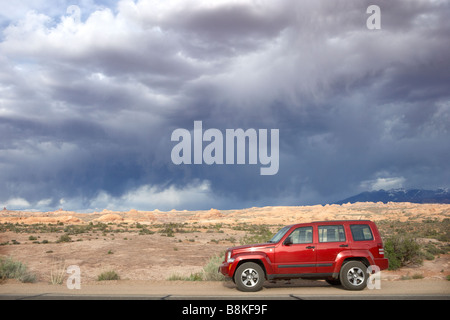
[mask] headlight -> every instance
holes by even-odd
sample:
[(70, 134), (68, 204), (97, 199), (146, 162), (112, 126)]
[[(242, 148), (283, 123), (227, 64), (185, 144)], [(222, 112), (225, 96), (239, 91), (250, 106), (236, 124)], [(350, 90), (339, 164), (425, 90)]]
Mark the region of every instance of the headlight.
[(226, 260), (226, 262), (234, 262), (234, 259), (231, 258), (232, 254), (232, 251), (227, 251)]

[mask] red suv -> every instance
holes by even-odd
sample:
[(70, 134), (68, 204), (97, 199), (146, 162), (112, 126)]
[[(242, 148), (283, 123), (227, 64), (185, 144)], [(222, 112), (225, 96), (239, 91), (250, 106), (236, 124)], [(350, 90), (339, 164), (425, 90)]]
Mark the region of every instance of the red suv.
[(344, 288), (351, 290), (363, 290), (366, 286), (369, 275), (367, 267), (372, 266), (371, 270), (383, 270), (388, 268), (388, 260), (384, 256), (383, 243), (375, 223), (367, 220), (352, 220), (350, 221), (326, 221), (298, 224), (286, 226), (279, 230), (268, 243), (233, 247), (226, 251), (225, 259), (219, 269), (222, 274), (233, 279), (239, 290), (244, 291), (257, 291), (261, 289), (265, 280), (300, 278), (324, 279), (329, 283), (335, 285), (341, 284)]

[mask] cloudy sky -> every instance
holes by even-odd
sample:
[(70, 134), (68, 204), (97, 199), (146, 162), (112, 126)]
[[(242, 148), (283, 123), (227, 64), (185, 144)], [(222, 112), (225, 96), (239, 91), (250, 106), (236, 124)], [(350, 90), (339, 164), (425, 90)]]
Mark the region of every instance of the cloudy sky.
[[(240, 208), (271, 205), (301, 205), (333, 202), (366, 190), (405, 188), (435, 189), (450, 186), (450, 2), (435, 0), (364, 1), (332, 0), (182, 0), (110, 0), (2, 1), (0, 10), (0, 205), (13, 209), (53, 210), (58, 209), (89, 211), (107, 208), (121, 210)], [(177, 127), (193, 131), (194, 121), (202, 121), (203, 129), (279, 129), (279, 170), (276, 175), (260, 176), (260, 165), (174, 165), (171, 159), (171, 134)], [(365, 12), (372, 3), (381, 8), (381, 30), (369, 30), (366, 24), (371, 14)]]

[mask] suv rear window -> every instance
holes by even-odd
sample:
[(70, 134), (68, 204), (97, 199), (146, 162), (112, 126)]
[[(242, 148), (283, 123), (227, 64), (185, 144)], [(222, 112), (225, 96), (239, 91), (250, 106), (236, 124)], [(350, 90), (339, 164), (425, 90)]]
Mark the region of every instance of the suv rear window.
[(319, 238), (319, 242), (335, 242), (346, 241), (344, 229), (342, 225), (330, 225), (326, 226), (318, 226)]
[(368, 241), (373, 240), (373, 235), (369, 226), (370, 225), (363, 224), (360, 224), (356, 225), (350, 225), (351, 233), (352, 231), (352, 236), (354, 241)]

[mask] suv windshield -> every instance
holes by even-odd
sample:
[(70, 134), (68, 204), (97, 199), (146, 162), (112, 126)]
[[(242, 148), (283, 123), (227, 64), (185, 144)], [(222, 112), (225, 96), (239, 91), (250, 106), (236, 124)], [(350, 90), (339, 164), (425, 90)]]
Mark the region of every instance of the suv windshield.
[(285, 234), (290, 228), (292, 226), (286, 226), (281, 229), (273, 236), (271, 240), (269, 240), (269, 243), (277, 243)]

